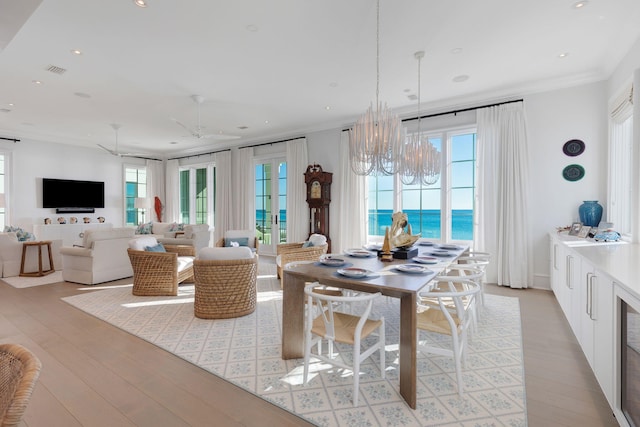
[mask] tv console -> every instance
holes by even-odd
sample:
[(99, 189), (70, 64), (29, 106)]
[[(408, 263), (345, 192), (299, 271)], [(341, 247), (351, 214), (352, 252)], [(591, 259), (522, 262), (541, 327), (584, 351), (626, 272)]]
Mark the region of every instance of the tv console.
[(72, 246), (81, 243), (84, 231), (91, 229), (109, 229), (114, 227), (111, 223), (78, 223), (74, 224), (39, 224), (33, 226), (33, 232), (38, 240), (62, 240), (64, 246)]

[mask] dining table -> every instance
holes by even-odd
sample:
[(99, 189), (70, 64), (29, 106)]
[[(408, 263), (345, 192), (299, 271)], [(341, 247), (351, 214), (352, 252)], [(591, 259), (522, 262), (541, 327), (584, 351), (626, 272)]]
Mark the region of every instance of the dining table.
[[(294, 262), (284, 266), (283, 275), (282, 346), (282, 359), (295, 359), (304, 357), (304, 286), (310, 282), (317, 282), (323, 285), (363, 292), (376, 293), (399, 299), (400, 321), (399, 346), (399, 389), (401, 395), (412, 409), (416, 409), (417, 393), (417, 303), (419, 291), (429, 289), (431, 280), (469, 248), (465, 245), (441, 245), (429, 242), (421, 242), (414, 246), (418, 251), (418, 258), (400, 259), (394, 258), (390, 261), (381, 261), (375, 250), (357, 249), (350, 249), (341, 254), (331, 254), (324, 256), (344, 261), (343, 265), (328, 261)], [(367, 274), (362, 277), (350, 277), (345, 275), (354, 268), (365, 270)], [(435, 264), (423, 264), (416, 261), (425, 261), (425, 257), (436, 259)], [(427, 268), (422, 270), (414, 267), (420, 265)]]

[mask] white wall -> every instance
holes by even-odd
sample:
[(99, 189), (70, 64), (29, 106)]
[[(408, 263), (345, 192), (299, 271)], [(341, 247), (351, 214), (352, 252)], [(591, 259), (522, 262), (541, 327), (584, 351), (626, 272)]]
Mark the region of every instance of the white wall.
[[(530, 154), (529, 166), (531, 190), (529, 201), (529, 208), (531, 224), (531, 247), (533, 251), (533, 266), (534, 282), (531, 286), (549, 289), (549, 246), (547, 234), (557, 227), (569, 225), (579, 220), (578, 207), (585, 200), (597, 200), (606, 207), (607, 111), (607, 99), (605, 82), (598, 83), (527, 96), (524, 102), (526, 113)], [(566, 181), (562, 175), (563, 168), (571, 164), (579, 164), (585, 168), (585, 178), (574, 182)], [(571, 139), (581, 139), (586, 145), (584, 153), (574, 157), (566, 156), (562, 150), (564, 143)], [(606, 210), (602, 217), (606, 218)]]
[[(18, 226), (26, 230), (32, 231), (32, 224), (43, 224), (45, 217), (53, 218), (54, 223), (57, 217), (62, 216), (68, 220), (72, 216), (80, 218), (87, 216), (97, 223), (97, 217), (102, 216), (115, 226), (122, 226), (124, 221), (123, 204), (124, 191), (123, 164), (144, 164), (143, 160), (122, 158), (103, 153), (100, 149), (96, 149), (28, 140), (22, 140), (18, 143), (4, 142), (0, 145), (0, 150), (10, 153), (11, 182), (9, 192), (11, 200), (9, 225)], [(105, 181), (105, 208), (97, 208), (94, 214), (56, 214), (55, 209), (42, 209), (42, 181), (43, 177), (50, 178)]]

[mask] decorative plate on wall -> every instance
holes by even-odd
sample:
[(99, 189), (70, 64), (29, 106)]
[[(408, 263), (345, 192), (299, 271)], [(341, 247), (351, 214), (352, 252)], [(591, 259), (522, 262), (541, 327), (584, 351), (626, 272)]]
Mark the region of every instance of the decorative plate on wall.
[(563, 151), (565, 155), (574, 157), (579, 155), (583, 153), (585, 149), (585, 145), (583, 141), (577, 139), (573, 139), (566, 142), (563, 146)]
[(583, 178), (585, 174), (584, 168), (580, 165), (572, 164), (565, 167), (562, 173), (563, 177), (568, 181), (577, 181)]

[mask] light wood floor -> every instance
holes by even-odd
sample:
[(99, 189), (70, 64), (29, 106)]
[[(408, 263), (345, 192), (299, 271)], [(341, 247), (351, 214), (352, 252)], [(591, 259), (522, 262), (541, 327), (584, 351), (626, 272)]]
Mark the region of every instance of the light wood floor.
[[(54, 427), (91, 426), (306, 426), (310, 424), (169, 353), (80, 311), (59, 299), (97, 288), (65, 283), (22, 289), (16, 289), (0, 281), (0, 342), (20, 343), (33, 351), (43, 362), (43, 370), (21, 425)], [(514, 290), (488, 286), (490, 293), (520, 297), (522, 315), (526, 389), (529, 426), (582, 426), (617, 426), (616, 422), (552, 293), (540, 290)], [(124, 280), (109, 283), (107, 287), (131, 282)]]

